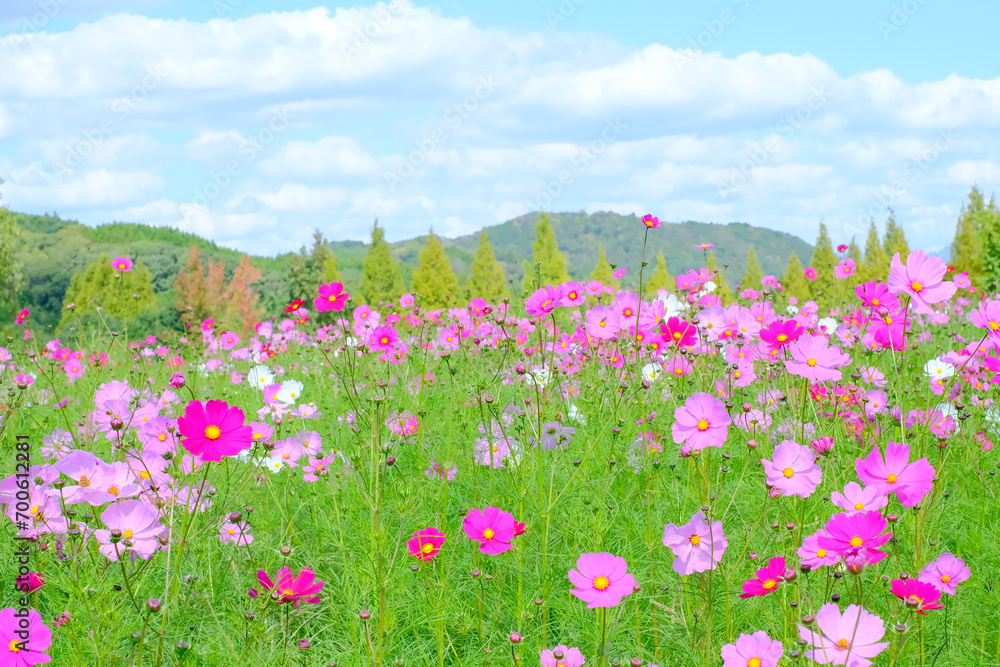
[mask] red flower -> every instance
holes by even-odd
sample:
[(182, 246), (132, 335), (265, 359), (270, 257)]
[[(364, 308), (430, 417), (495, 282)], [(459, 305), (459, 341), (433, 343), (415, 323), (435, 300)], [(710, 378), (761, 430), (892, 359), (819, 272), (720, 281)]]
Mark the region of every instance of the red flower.
[(300, 298), (293, 301), (287, 306), (284, 308), (284, 312), (288, 313), (292, 313), (302, 307), (304, 301)]
[(186, 407), (184, 416), (178, 418), (178, 427), (183, 437), (182, 444), (187, 451), (200, 457), (204, 462), (219, 462), (222, 456), (232, 456), (252, 447), (252, 428), (245, 424), (245, 415), (238, 407), (231, 407), (221, 400), (211, 400), (204, 404), (199, 401), (191, 401)]

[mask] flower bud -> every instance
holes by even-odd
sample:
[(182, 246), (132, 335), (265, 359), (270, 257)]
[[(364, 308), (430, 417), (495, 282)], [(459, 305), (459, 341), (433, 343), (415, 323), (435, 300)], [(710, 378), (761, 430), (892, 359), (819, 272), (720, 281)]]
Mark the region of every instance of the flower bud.
[(517, 632), (511, 632), (509, 636), (511, 643), (516, 644), (522, 642), (522, 636)]
[(162, 606), (160, 601), (155, 598), (149, 598), (147, 601), (147, 607), (150, 612), (154, 613), (158, 613), (161, 609)]
[(371, 613), (368, 609), (363, 609), (363, 610), (359, 612), (359, 616), (362, 620), (366, 620), (370, 618), (371, 617)]

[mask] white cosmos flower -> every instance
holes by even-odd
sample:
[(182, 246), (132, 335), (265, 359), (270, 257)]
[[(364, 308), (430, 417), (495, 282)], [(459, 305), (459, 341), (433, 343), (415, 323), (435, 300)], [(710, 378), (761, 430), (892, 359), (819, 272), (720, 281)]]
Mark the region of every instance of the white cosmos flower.
[(649, 363), (642, 368), (642, 375), (645, 380), (649, 380), (651, 382), (655, 382), (662, 371), (662, 367), (658, 364), (654, 363)]
[(302, 382), (295, 380), (287, 380), (281, 383), (281, 388), (277, 394), (277, 400), (290, 405), (294, 405), (302, 393), (304, 386)]
[(714, 281), (707, 281), (704, 285), (704, 290), (709, 293), (715, 292), (717, 285)]
[(786, 311), (789, 315), (794, 317), (799, 312), (799, 308), (795, 305), (790, 304), (786, 306)]
[(924, 372), (928, 377), (936, 379), (942, 379), (952, 377), (955, 372), (955, 366), (947, 362), (936, 359), (931, 359), (924, 364)]
[(688, 305), (684, 302), (678, 299), (676, 295), (671, 293), (665, 296), (658, 296), (657, 298), (663, 302), (665, 306), (665, 318), (674, 317), (678, 315), (688, 308)]
[(575, 404), (570, 404), (568, 411), (568, 420), (574, 421), (583, 425), (586, 425), (586, 419), (584, 415), (580, 412)]
[(833, 336), (838, 328), (838, 322), (833, 318), (828, 317), (818, 320), (818, 327), (820, 332)]
[(268, 367), (263, 365), (259, 365), (252, 368), (247, 377), (248, 383), (262, 390), (267, 386), (274, 383), (274, 375)]
[(535, 367), (531, 369), (529, 373), (536, 385), (543, 389), (547, 385), (550, 379), (550, 374), (548, 369), (543, 367)]

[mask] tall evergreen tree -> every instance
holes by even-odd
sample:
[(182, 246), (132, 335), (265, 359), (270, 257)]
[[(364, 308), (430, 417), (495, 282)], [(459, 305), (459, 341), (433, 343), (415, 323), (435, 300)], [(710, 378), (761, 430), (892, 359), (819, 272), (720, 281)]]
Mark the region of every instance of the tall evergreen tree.
[(258, 306), (259, 294), (250, 286), (261, 277), (261, 270), (251, 264), (250, 257), (244, 253), (225, 290), (229, 296), (226, 302), (225, 309), (221, 315), (221, 324), (226, 330), (240, 332), (244, 334), (252, 333), (255, 327), (260, 321), (260, 314)]
[(648, 298), (652, 298), (656, 296), (657, 290), (663, 289), (670, 292), (673, 286), (671, 277), (667, 268), (664, 256), (662, 250), (657, 254), (656, 269), (651, 273), (643, 286), (644, 295)]
[(496, 304), (510, 296), (503, 269), (496, 258), (485, 229), (480, 232), (479, 243), (471, 265), (472, 275), (469, 287), (472, 298), (482, 298), (490, 304)]
[[(17, 259), (19, 229), (10, 211), (4, 206), (0, 205), (0, 309), (7, 307), (15, 307), (20, 304), (15, 303), (22, 284), (22, 275)], [(0, 184), (4, 183), (0, 178)]]
[(421, 299), (424, 309), (448, 308), (458, 304), (458, 282), (447, 256), (438, 238), (431, 228), (427, 238), (427, 244), (419, 254), (419, 265), (413, 274), (413, 280), (414, 290)]
[[(734, 302), (735, 298), (723, 270), (718, 268), (714, 253), (709, 251), (707, 258), (707, 267), (709, 271), (715, 274), (714, 282), (716, 283), (716, 288), (713, 293), (721, 299), (723, 305), (728, 305)], [(758, 288), (760, 285), (760, 278), (757, 282)], [(754, 253), (754, 258), (756, 261), (756, 256)], [(753, 251), (753, 246), (750, 250)]]
[(740, 283), (740, 290), (747, 289), (753, 289), (759, 291), (762, 289), (761, 282), (763, 278), (763, 274), (758, 259), (756, 250), (754, 246), (750, 246), (747, 252), (747, 269)]
[(372, 242), (362, 268), (362, 287), (365, 299), (368, 305), (377, 308), (381, 302), (389, 306), (395, 305), (405, 289), (398, 264), (390, 253), (385, 237), (384, 229), (379, 226), (376, 219), (372, 232)]
[(537, 239), (533, 243), (533, 262), (524, 262), (525, 274), (522, 288), (529, 293), (535, 289), (535, 274), (537, 265), (539, 272), (539, 286), (558, 285), (570, 279), (566, 267), (566, 259), (559, 249), (551, 222), (547, 213), (542, 212), (539, 216), (536, 228)]
[(991, 198), (989, 205), (985, 207), (978, 225), (979, 231), (978, 235), (982, 246), (983, 269), (982, 286), (988, 294), (995, 295), (1000, 291), (1000, 210), (995, 203), (995, 199)]
[(322, 284), (328, 284), (334, 282), (339, 282), (343, 285), (343, 279), (341, 273), (337, 268), (335, 255), (331, 252), (329, 258), (323, 263), (323, 275)]
[(856, 241), (853, 235), (848, 245), (848, 249), (846, 254), (846, 258), (855, 261), (855, 272), (853, 276), (846, 281), (853, 291), (853, 286), (857, 285), (859, 281), (859, 274), (863, 269), (863, 261), (860, 249), (856, 242)]
[(888, 279), (890, 257), (886, 252), (882, 242), (879, 237), (878, 231), (875, 222), (871, 220), (865, 247), (862, 269), (859, 273), (861, 282), (876, 280), (884, 282)]
[(336, 267), (334, 255), (328, 241), (318, 229), (314, 232), (312, 245), (308, 250), (304, 245), (292, 259), (289, 268), (288, 277), (289, 301), (302, 298), (308, 303), (316, 296), (319, 285), (333, 281), (337, 278), (327, 279), (327, 272), (339, 277)]
[(821, 222), (819, 226), (819, 236), (815, 245), (811, 266), (815, 271), (817, 276), (812, 286), (813, 298), (825, 309), (832, 305), (834, 297), (834, 286), (833, 269), (837, 261), (825, 224)]
[(955, 268), (956, 272), (967, 271), (970, 279), (976, 285), (982, 287), (986, 271), (983, 262), (981, 231), (986, 206), (982, 192), (974, 186), (969, 195), (969, 200), (963, 207), (957, 222), (955, 234), (951, 247), (950, 262)]
[(58, 327), (62, 328), (76, 317), (84, 318), (91, 313), (97, 313), (98, 306), (111, 327), (116, 328), (150, 309), (158, 309), (153, 287), (151, 272), (140, 260), (136, 260), (131, 271), (119, 273), (113, 268), (111, 258), (103, 252), (85, 270), (75, 273), (66, 292), (64, 304), (75, 304), (72, 310), (64, 309)]
[(890, 214), (887, 223), (884, 244), (885, 249), (890, 259), (897, 251), (900, 255), (901, 261), (905, 263), (910, 251), (902, 226), (897, 223), (894, 216), (894, 212), (890, 208)]
[(211, 311), (204, 269), (201, 263), (198, 245), (192, 245), (184, 268), (180, 269), (174, 283), (174, 287), (177, 294), (174, 304), (175, 308), (180, 314), (181, 320), (186, 324), (194, 324), (199, 323), (210, 316)]
[(793, 251), (790, 255), (787, 263), (785, 273), (781, 281), (786, 297), (794, 297), (798, 300), (799, 306), (812, 298), (809, 281), (804, 277), (804, 269), (796, 253)]
[(594, 269), (591, 275), (591, 280), (595, 280), (600, 282), (604, 285), (610, 286), (613, 278), (612, 274), (612, 270), (608, 261), (603, 245), (599, 245), (599, 250), (598, 259)]

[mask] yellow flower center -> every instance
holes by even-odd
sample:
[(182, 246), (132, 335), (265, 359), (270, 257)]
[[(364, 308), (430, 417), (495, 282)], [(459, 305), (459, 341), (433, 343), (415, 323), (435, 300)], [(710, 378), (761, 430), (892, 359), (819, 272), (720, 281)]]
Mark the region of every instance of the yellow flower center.
[(132, 539), (134, 533), (131, 529), (127, 529), (125, 530), (124, 530), (122, 535), (124, 539)]
[(809, 358), (807, 361), (807, 365), (811, 367), (815, 367), (817, 364), (817, 360), (813, 358)]
[(753, 656), (747, 663), (747, 667), (761, 667), (762, 661), (758, 658)]
[(284, 589), (282, 592), (283, 595), (291, 596), (295, 595), (295, 594), (294, 590), (290, 589)]
[(331, 294), (328, 298), (329, 301), (332, 302), (336, 301), (337, 296)]
[(488, 528), (483, 531), (483, 537), (488, 540), (493, 538), (495, 534), (494, 530)]
[(696, 535), (694, 535), (690, 537), (690, 543), (695, 546), (699, 544), (701, 540), (700, 536)]
[(783, 334), (779, 334), (775, 337), (778, 342), (782, 342), (786, 341), (788, 337), (787, 335), (782, 333)]
[(235, 529), (233, 528), (228, 528), (227, 530), (228, 534), (233, 535), (235, 534)]
[(916, 281), (911, 284), (911, 288), (916, 292), (918, 293), (922, 291), (923, 287), (921, 283)]
[(889, 474), (886, 480), (889, 483), (896, 483), (898, 477), (894, 474)]
[(221, 436), (221, 430), (218, 426), (214, 425), (209, 425), (205, 430), (205, 437), (213, 441), (219, 439)]
[(676, 332), (674, 332), (673, 336), (674, 338), (679, 340), (682, 336), (682, 333), (678, 331)]
[(861, 503), (855, 503), (854, 505), (854, 509), (859, 511), (863, 509), (864, 505)]
[(792, 478), (794, 474), (794, 470), (793, 469), (789, 467), (790, 468), (785, 468), (783, 471), (783, 476), (786, 478)]
[(847, 650), (849, 646), (849, 641), (845, 638), (841, 638), (836, 644), (836, 648), (840, 650)]
[(90, 486), (90, 482), (89, 478), (85, 475), (81, 475), (79, 482), (79, 486), (82, 488), (87, 488)]
[(607, 577), (600, 576), (593, 580), (593, 585), (595, 589), (602, 591), (608, 588), (610, 583)]
[(874, 298), (873, 300), (872, 298), (872, 305), (874, 306), (878, 306), (879, 304), (879, 300), (878, 298)]
[(706, 431), (710, 425), (707, 419), (700, 419), (697, 424), (697, 429), (702, 432)]
[(434, 545), (432, 543), (428, 543), (423, 545), (421, 549), (422, 553), (426, 554), (430, 554), (434, 549)]
[(862, 538), (858, 536), (853, 536), (850, 541), (850, 546), (856, 548), (862, 546), (863, 542)]
[(989, 326), (992, 331), (1000, 331), (1000, 322), (993, 321), (989, 321)]
[(816, 553), (816, 557), (820, 558), (824, 558), (828, 552), (824, 549), (818, 549)]
[(763, 583), (762, 587), (766, 590), (770, 590), (774, 589), (777, 585), (777, 581), (773, 579), (768, 579)]
[(908, 595), (908, 600), (916, 602), (918, 607), (919, 607), (922, 602), (922, 598), (916, 595), (910, 595), (909, 597)]
[(39, 510), (39, 505), (36, 504), (36, 505), (31, 508), (30, 513), (30, 514), (34, 515), (38, 514)]
[(20, 652), (23, 640), (17, 639), (12, 639), (9, 643), (8, 647), (10, 652), (16, 653)]
[(951, 578), (949, 575), (942, 575), (941, 579), (942, 583), (946, 584), (950, 582)]
[(115, 496), (118, 496), (119, 492), (119, 490), (116, 486), (112, 486), (108, 489), (108, 493)]

